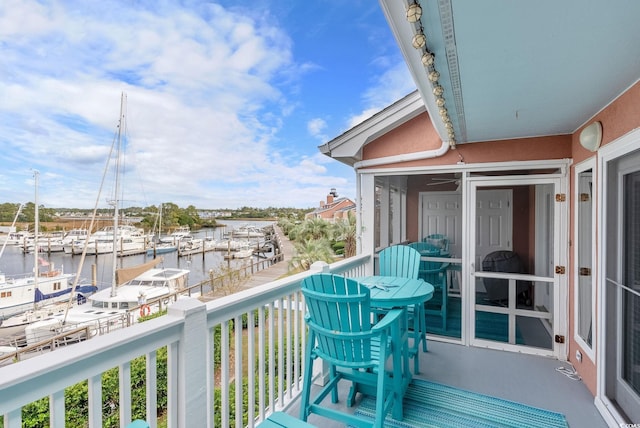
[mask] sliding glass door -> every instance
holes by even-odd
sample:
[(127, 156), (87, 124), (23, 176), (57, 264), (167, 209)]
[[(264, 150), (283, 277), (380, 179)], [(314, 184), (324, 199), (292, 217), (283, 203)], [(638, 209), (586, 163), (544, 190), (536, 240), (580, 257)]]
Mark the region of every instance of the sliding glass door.
[(605, 287), (606, 313), (604, 317), (605, 343), (605, 392), (608, 399), (614, 403), (630, 422), (640, 421), (640, 151), (634, 151), (609, 162), (606, 183), (607, 201), (605, 211), (606, 218), (605, 231), (606, 238), (605, 264)]

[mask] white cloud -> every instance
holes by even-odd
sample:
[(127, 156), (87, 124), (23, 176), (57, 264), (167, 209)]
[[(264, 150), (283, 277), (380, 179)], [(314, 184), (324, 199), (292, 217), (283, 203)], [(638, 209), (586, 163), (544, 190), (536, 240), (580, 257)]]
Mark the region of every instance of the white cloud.
[[(363, 96), (365, 108), (362, 112), (353, 115), (347, 122), (350, 128), (362, 122), (416, 89), (415, 84), (412, 79), (405, 63), (401, 61), (397, 61), (394, 66), (388, 68), (375, 78), (373, 85), (367, 90)], [(385, 60), (379, 59), (385, 64), (389, 62), (388, 58)]]
[(311, 119), (307, 124), (307, 128), (310, 134), (315, 138), (323, 142), (327, 140), (328, 136), (324, 132), (327, 127), (327, 123), (323, 119), (319, 118)]
[[(125, 199), (136, 205), (149, 205), (167, 201), (204, 208), (250, 206), (315, 206), (330, 188), (355, 189), (351, 169), (320, 154), (312, 144), (282, 143), (281, 131), (302, 108), (313, 119), (299, 127), (302, 135), (290, 139), (303, 142), (305, 132), (322, 141), (327, 141), (327, 119), (336, 113), (312, 111), (302, 98), (304, 79), (322, 70), (311, 54), (298, 62), (294, 55), (293, 38), (266, 8), (252, 16), (236, 6), (228, 9), (207, 1), (173, 2), (104, 0), (99, 2), (66, 0), (62, 2), (41, 2), (33, 0), (5, 0), (0, 3), (0, 143), (8, 156), (0, 161), (3, 173), (1, 201), (24, 202), (32, 199), (33, 189), (29, 187), (32, 167), (41, 171), (41, 203), (51, 207), (93, 207), (117, 125), (121, 91), (127, 93), (127, 176), (125, 180)], [(408, 73), (396, 67), (374, 79), (363, 98), (365, 113), (354, 115), (359, 118), (389, 104), (410, 91)], [(378, 67), (389, 67), (376, 59)]]

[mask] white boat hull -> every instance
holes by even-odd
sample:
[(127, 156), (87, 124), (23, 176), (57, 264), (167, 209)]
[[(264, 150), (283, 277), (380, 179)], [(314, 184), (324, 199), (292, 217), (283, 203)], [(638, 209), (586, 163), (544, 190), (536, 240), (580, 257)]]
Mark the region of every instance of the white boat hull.
[[(33, 275), (28, 275), (16, 278), (8, 278), (0, 273), (0, 296), (4, 296), (0, 299), (0, 319), (4, 319), (34, 308), (36, 297), (35, 279)], [(47, 296), (57, 294), (45, 300), (48, 302), (60, 302), (68, 300), (72, 285), (71, 282), (74, 275), (70, 274), (58, 273), (60, 274), (48, 276), (39, 276), (37, 285), (40, 292)]]

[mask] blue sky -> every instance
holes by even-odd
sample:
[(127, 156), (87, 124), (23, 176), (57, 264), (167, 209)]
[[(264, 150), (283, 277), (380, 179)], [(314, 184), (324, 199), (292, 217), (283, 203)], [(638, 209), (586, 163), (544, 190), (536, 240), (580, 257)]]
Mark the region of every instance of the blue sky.
[(0, 203), (34, 201), (33, 169), (40, 171), (38, 202), (47, 207), (75, 207), (80, 208), (105, 207), (108, 190), (98, 191), (118, 122), (121, 92), (127, 94), (125, 174), (122, 180), (123, 206), (146, 206), (169, 202), (206, 209), (243, 207), (316, 207), (333, 187), (340, 196), (355, 198), (355, 176), (352, 169), (319, 153), (318, 147), (415, 89), (413, 83), (378, 3), (368, 0), (272, 0), (253, 2), (226, 1), (112, 0), (3, 0), (0, 4), (0, 194)]

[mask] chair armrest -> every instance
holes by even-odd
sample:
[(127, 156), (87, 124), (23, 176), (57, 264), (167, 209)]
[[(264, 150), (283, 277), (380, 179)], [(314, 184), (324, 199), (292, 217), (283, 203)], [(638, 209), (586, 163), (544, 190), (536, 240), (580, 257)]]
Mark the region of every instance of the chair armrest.
[(375, 324), (371, 329), (372, 332), (377, 332), (394, 326), (392, 325), (403, 320), (405, 309), (392, 309), (386, 313), (384, 317)]

